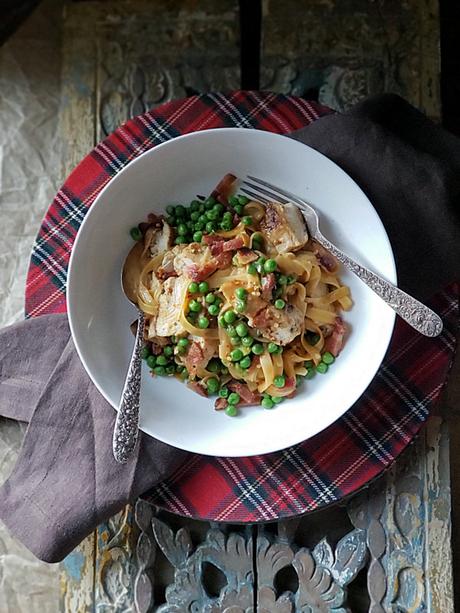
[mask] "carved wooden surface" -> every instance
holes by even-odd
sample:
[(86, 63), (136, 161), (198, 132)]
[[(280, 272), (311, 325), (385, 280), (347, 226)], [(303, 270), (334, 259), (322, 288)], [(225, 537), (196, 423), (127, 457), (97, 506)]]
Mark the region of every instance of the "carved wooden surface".
[[(419, 441), (389, 473), (344, 507), (338, 507), (282, 524), (259, 527), (212, 526), (171, 516), (140, 503), (135, 512), (129, 507), (101, 527), (64, 560), (61, 577), (61, 609), (69, 612), (174, 611), (190, 610), (235, 613), (257, 611), (331, 610), (372, 611), (452, 611), (448, 434), (442, 419), (434, 418)], [(200, 2), (161, 0), (153, 5), (147, 0), (65, 3), (63, 15), (62, 78), (57, 132), (62, 149), (53, 167), (54, 189), (95, 143), (127, 118), (161, 102), (200, 91), (235, 89), (239, 87), (237, 3), (230, 0)], [(349, 0), (339, 3), (332, 0), (264, 1), (264, 35), (262, 59), (262, 85), (275, 91), (315, 97), (339, 110), (372, 93), (392, 88), (434, 117), (439, 117), (437, 3), (433, 0), (383, 1)], [(18, 603), (12, 613), (33, 610), (21, 601), (19, 590), (9, 602)], [(54, 7), (54, 19), (61, 19), (61, 2), (46, 1)]]

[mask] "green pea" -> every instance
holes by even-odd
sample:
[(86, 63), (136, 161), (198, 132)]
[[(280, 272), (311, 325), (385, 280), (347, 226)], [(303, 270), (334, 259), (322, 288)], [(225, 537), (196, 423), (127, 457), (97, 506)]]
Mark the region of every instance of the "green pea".
[(252, 240), (253, 242), (262, 243), (264, 239), (262, 234), (260, 232), (256, 232), (252, 234)]
[(175, 226), (176, 225), (176, 221), (175, 217), (170, 216), (166, 218), (167, 223), (171, 226)]
[(292, 275), (288, 275), (287, 278), (287, 284), (292, 284), (296, 281), (296, 277)]
[(220, 228), (225, 231), (230, 231), (233, 227), (233, 223), (230, 221), (224, 221), (220, 223)]
[(235, 212), (240, 216), (243, 214), (244, 208), (242, 205), (238, 204), (234, 205)]
[(278, 345), (272, 342), (270, 342), (267, 348), (269, 353), (277, 353), (278, 351)]
[(243, 337), (247, 336), (249, 332), (248, 327), (244, 322), (240, 322), (235, 328), (238, 335), (238, 336)]
[(230, 337), (230, 343), (234, 346), (240, 345), (241, 343), (241, 339), (238, 337)]
[(239, 363), (241, 367), (241, 368), (246, 369), (250, 367), (251, 363), (251, 358), (248, 356), (244, 357)]
[(222, 387), (219, 391), (219, 396), (223, 398), (227, 398), (229, 394), (229, 391), (227, 387)]
[(274, 404), (278, 404), (284, 401), (284, 399), (283, 397), (271, 396), (271, 399)]
[(218, 322), (219, 326), (225, 328), (226, 328), (227, 324), (226, 320), (225, 322), (225, 318), (223, 315), (219, 317)]
[(244, 313), (246, 309), (246, 302), (241, 300), (237, 300), (235, 304), (235, 310), (239, 313)]
[(224, 317), (225, 322), (229, 324), (233, 323), (236, 319), (236, 317), (237, 317), (235, 312), (231, 310), (227, 310), (229, 311), (226, 311), (223, 317)]
[(231, 417), (235, 417), (238, 413), (238, 409), (233, 405), (229, 405), (225, 410), (226, 415)]
[(241, 300), (245, 300), (247, 296), (247, 290), (243, 287), (238, 287), (235, 292), (236, 297)]
[(206, 368), (207, 368), (208, 371), (215, 373), (219, 371), (220, 365), (218, 360), (213, 358), (214, 359), (211, 359)]
[(253, 344), (254, 340), (255, 339), (251, 336), (249, 335), (242, 338), (242, 343), (245, 347), (249, 347)]
[(190, 219), (194, 222), (198, 221), (199, 217), (200, 217), (200, 213), (199, 212), (195, 210), (190, 215)]
[(233, 216), (231, 212), (229, 211), (225, 211), (223, 214), (223, 218), (222, 216), (223, 221), (227, 221), (231, 222), (233, 220)]
[(271, 409), (274, 407), (274, 403), (273, 400), (269, 397), (263, 397), (261, 401), (261, 406), (266, 409)]
[(239, 195), (238, 198), (238, 200), (239, 204), (244, 206), (249, 203), (250, 199), (243, 195)]
[(287, 283), (287, 276), (283, 274), (282, 274), (278, 277), (277, 281), (279, 285), (286, 285)]
[(186, 237), (181, 235), (182, 236), (178, 236), (175, 240), (175, 244), (186, 244), (188, 241)]
[(198, 292), (198, 283), (194, 282), (191, 282), (188, 287), (188, 291), (193, 294)]
[(137, 227), (134, 227), (130, 229), (130, 234), (132, 239), (136, 241), (140, 241), (142, 238), (142, 234), (141, 230)]
[(224, 207), (221, 203), (217, 202), (213, 207), (213, 209), (212, 210), (217, 212), (218, 216), (219, 216), (223, 213), (224, 209)]
[(316, 334), (309, 334), (308, 337), (309, 341), (311, 345), (315, 345), (319, 342), (320, 338), (320, 335)]
[(252, 352), (256, 355), (261, 355), (264, 351), (264, 347), (263, 345), (259, 343), (255, 343), (252, 347)]
[(207, 293), (209, 290), (209, 285), (207, 281), (203, 281), (199, 283), (198, 288), (200, 293)]
[(177, 353), (180, 355), (185, 355), (186, 351), (186, 347), (178, 345), (177, 348)]
[(254, 263), (250, 263), (247, 270), (248, 270), (248, 273), (252, 275), (256, 275), (258, 272), (256, 267)]
[(205, 206), (208, 208), (212, 208), (217, 202), (214, 197), (210, 196), (205, 201)]
[(167, 206), (166, 207), (166, 211), (168, 214), (169, 215), (174, 215), (175, 211), (175, 206), (173, 205), (169, 205)]
[(193, 312), (194, 313), (200, 312), (202, 307), (201, 303), (196, 300), (192, 300), (189, 304), (189, 310)]
[(238, 205), (239, 203), (238, 197), (234, 196), (232, 196), (228, 198), (229, 202), (232, 206)]
[(204, 329), (209, 327), (209, 319), (205, 316), (200, 316), (198, 319), (198, 326), (200, 329)]
[(238, 334), (235, 327), (231, 324), (227, 325), (227, 334), (231, 337), (238, 337)]
[(314, 362), (311, 360), (309, 360), (304, 362), (304, 366), (306, 369), (313, 368), (314, 366)]
[(308, 370), (305, 376), (305, 379), (309, 380), (313, 378), (315, 376), (316, 372), (317, 371), (313, 368), (312, 368)]
[(217, 228), (217, 226), (215, 222), (213, 221), (208, 221), (205, 228), (207, 233), (211, 233), (215, 231)]
[(203, 223), (203, 227), (204, 229), (208, 221), (208, 220), (205, 214), (201, 215), (200, 216), (198, 220), (202, 225)]
[(214, 208), (208, 211), (207, 211), (206, 215), (209, 221), (215, 221), (219, 218), (219, 214), (216, 210), (215, 212)]
[(190, 204), (190, 208), (193, 212), (197, 212), (198, 211), (200, 206), (200, 202), (196, 200), (193, 200)]
[(150, 355), (147, 359), (147, 364), (149, 368), (153, 369), (156, 365), (156, 358), (154, 355)]
[(208, 311), (211, 316), (217, 316), (220, 310), (218, 306), (216, 304), (212, 304), (208, 307)]
[(234, 405), (238, 404), (240, 400), (240, 395), (237, 393), (233, 392), (229, 394), (228, 398), (228, 402), (230, 405)]
[(180, 364), (176, 364), (176, 372), (180, 373), (184, 371), (185, 367), (185, 366)]
[(166, 373), (166, 369), (163, 367), (165, 366), (156, 366), (153, 370), (155, 374), (159, 376), (164, 376)]
[(227, 375), (229, 372), (228, 368), (224, 366), (222, 366), (221, 369), (221, 374), (223, 375)]
[(202, 233), (201, 231), (195, 231), (193, 234), (193, 241), (197, 243), (201, 243), (203, 234)]
[(181, 338), (180, 340), (179, 338), (177, 345), (180, 347), (184, 347), (184, 348), (188, 347), (189, 343), (189, 342), (188, 338)]
[(230, 353), (230, 357), (233, 362), (236, 362), (242, 359), (243, 357), (243, 352), (239, 349), (235, 349)]
[[(194, 229), (197, 233), (199, 230), (200, 232), (204, 230), (206, 224), (200, 221), (197, 221), (194, 225)], [(196, 242), (198, 242), (197, 240)]]
[(328, 351), (327, 351), (323, 354), (322, 359), (322, 360), (325, 364), (329, 365), (332, 364), (335, 360), (335, 358), (333, 354)]
[(285, 378), (283, 375), (279, 375), (274, 378), (274, 385), (279, 388), (283, 388), (285, 385)]
[(161, 366), (165, 366), (168, 362), (167, 358), (163, 355), (159, 355), (156, 361), (157, 365)]
[(328, 365), (326, 363), (322, 362), (320, 362), (316, 367), (316, 371), (321, 374), (325, 374), (326, 373), (328, 369)]
[(216, 296), (212, 293), (208, 293), (205, 298), (206, 303), (211, 304), (215, 302), (216, 298)]
[(301, 385), (302, 381), (302, 377), (300, 375), (296, 375), (296, 387), (299, 387)]
[(141, 352), (141, 359), (146, 360), (150, 355), (150, 351), (148, 347), (149, 346), (144, 346)]
[(275, 271), (277, 267), (277, 264), (275, 260), (273, 259), (269, 259), (265, 261), (264, 266), (264, 271), (268, 273), (271, 273)]
[(174, 364), (169, 364), (171, 365), (166, 366), (166, 369), (165, 367), (166, 374), (170, 375), (174, 374), (176, 369)]
[(185, 225), (186, 225), (188, 232), (193, 232), (194, 228), (194, 222), (190, 220), (188, 221), (187, 221)]
[(219, 381), (215, 378), (209, 378), (207, 382), (207, 389), (209, 393), (213, 394), (217, 392), (220, 386)]
[(253, 221), (252, 217), (250, 216), (243, 216), (241, 220), (243, 224), (243, 225), (247, 226), (252, 225)]
[(166, 357), (171, 357), (173, 354), (174, 350), (172, 346), (169, 345), (165, 347), (164, 348), (163, 352)]
[(184, 206), (182, 205), (177, 205), (175, 208), (175, 214), (177, 217), (181, 217), (185, 216), (186, 212), (186, 210)]
[(285, 301), (282, 299), (277, 299), (274, 304), (275, 304), (275, 308), (280, 309), (278, 310), (284, 309), (284, 308), (286, 305)]

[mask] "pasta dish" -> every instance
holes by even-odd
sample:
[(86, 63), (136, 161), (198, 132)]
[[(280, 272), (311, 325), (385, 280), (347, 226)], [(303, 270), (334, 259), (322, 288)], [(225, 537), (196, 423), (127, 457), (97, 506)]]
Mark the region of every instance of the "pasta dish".
[(337, 263), (331, 254), (310, 238), (301, 212), (295, 204), (262, 203), (234, 193), (237, 178), (229, 174), (223, 178), (209, 197), (196, 197), (187, 207), (180, 204), (166, 207), (166, 216), (149, 215), (147, 220), (131, 230), (132, 238), (142, 243), (141, 271), (137, 286), (138, 306), (146, 315), (144, 358), (154, 376), (174, 376), (185, 381), (191, 389), (203, 396), (216, 396), (215, 408), (235, 417), (240, 406), (257, 404), (268, 409), (293, 396), (304, 378), (310, 379), (317, 373), (325, 374), (340, 353), (346, 334), (346, 326), (340, 314), (352, 307), (349, 288), (340, 282)]

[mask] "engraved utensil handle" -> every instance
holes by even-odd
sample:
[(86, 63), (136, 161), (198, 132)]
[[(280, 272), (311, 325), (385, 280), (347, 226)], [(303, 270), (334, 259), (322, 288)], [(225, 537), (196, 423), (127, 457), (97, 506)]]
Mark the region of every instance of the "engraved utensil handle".
[(113, 435), (113, 454), (116, 461), (120, 463), (126, 463), (136, 447), (138, 437), (139, 407), (141, 384), (141, 354), (144, 343), (143, 337), (144, 333), (144, 313), (139, 309), (136, 337), (133, 351), (122, 393)]
[(359, 264), (336, 247), (318, 231), (314, 237), (322, 246), (330, 252), (347, 268), (354, 273), (394, 310), (398, 315), (419, 332), (428, 337), (435, 337), (441, 334), (443, 328), (443, 324), (441, 318), (429, 308), (375, 273), (364, 267)]

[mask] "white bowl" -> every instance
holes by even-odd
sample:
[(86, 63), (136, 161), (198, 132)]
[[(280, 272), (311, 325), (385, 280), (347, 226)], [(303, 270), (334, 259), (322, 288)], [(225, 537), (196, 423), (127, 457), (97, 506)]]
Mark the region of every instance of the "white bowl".
[[(322, 154), (287, 137), (250, 129), (224, 128), (192, 133), (161, 144), (130, 163), (101, 191), (81, 225), (70, 260), (67, 296), (68, 313), (73, 340), (83, 364), (95, 385), (113, 407), (117, 409), (133, 345), (133, 338), (129, 326), (135, 317), (135, 310), (122, 293), (120, 282), (121, 267), (132, 243), (128, 230), (146, 217), (149, 212), (163, 212), (166, 204), (188, 202), (198, 194), (208, 194), (226, 172), (242, 177), (249, 174), (264, 178), (305, 198), (318, 209), (323, 233), (347, 253), (391, 281), (396, 282), (394, 258), (385, 229), (367, 197), (348, 175)], [(174, 378), (152, 378), (145, 363), (143, 369), (140, 428), (149, 435), (179, 448), (203, 454), (226, 456), (246, 456), (276, 451), (312, 437), (343, 415), (363, 393), (374, 376), (385, 354), (394, 327), (395, 313), (355, 276), (343, 270), (340, 276), (351, 289), (354, 306), (344, 317), (350, 327), (350, 334), (340, 356), (326, 374), (304, 382), (298, 395), (268, 411), (260, 407), (243, 408), (238, 417), (231, 418), (213, 409), (213, 400), (200, 397)]]

